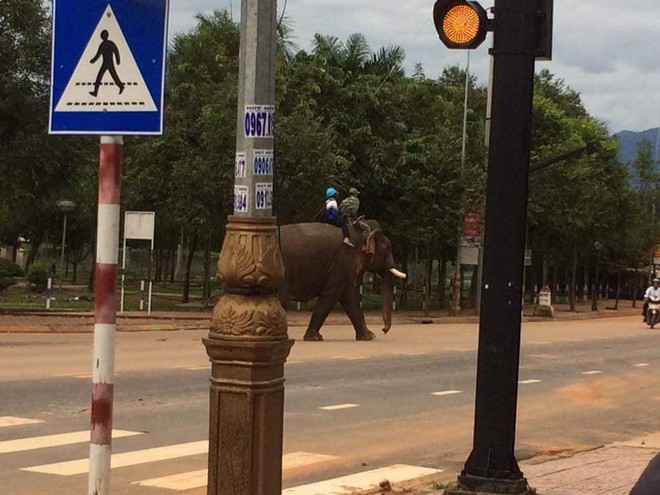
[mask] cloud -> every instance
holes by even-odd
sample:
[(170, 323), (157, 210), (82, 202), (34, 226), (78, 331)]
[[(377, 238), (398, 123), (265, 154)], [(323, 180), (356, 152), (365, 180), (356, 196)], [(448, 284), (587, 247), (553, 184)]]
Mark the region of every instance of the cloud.
[[(537, 64), (537, 69), (546, 68), (581, 94), (588, 111), (600, 119), (608, 122), (612, 133), (624, 129), (640, 130), (660, 125), (657, 115), (660, 107), (660, 95), (656, 96), (660, 83), (660, 70), (654, 42), (660, 29), (660, 3), (653, 0), (581, 0), (555, 0), (553, 61)], [(449, 65), (466, 65), (466, 51), (446, 49), (439, 41), (432, 22), (433, 0), (333, 0), (287, 0), (285, 14), (292, 23), (296, 42), (302, 49), (310, 49), (314, 33), (320, 33), (344, 39), (355, 32), (364, 34), (372, 49), (398, 44), (406, 50), (406, 69), (410, 72), (417, 61), (422, 63), (427, 76), (436, 77)], [(240, 0), (171, 0), (170, 32), (173, 34), (193, 28), (195, 13), (232, 8), (236, 21), (240, 16)], [(487, 49), (491, 42), (489, 37), (483, 45), (471, 53), (471, 68), (483, 86), (487, 83), (489, 60)], [(493, 5), (492, 0), (481, 2), (485, 9)], [(278, 0), (279, 13), (284, 8), (285, 0)]]

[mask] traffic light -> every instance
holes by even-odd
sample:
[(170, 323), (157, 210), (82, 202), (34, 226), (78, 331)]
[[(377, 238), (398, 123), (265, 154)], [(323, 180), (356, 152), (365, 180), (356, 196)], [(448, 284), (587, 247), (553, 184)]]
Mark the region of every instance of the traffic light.
[(486, 34), (490, 29), (490, 22), (483, 7), (477, 2), (464, 0), (437, 0), (434, 6), (433, 15), (435, 27), (440, 39), (448, 48), (459, 49), (472, 49), (477, 47), (484, 41)]

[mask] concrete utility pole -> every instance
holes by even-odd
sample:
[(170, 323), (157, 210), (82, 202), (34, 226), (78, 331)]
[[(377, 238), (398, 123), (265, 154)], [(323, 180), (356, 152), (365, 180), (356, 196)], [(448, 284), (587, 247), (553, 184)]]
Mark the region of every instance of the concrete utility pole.
[(214, 309), (209, 337), (203, 341), (212, 363), (210, 396), (209, 466), (208, 495), (281, 495), (284, 382), (283, 367), (294, 341), (288, 339), (286, 315), (275, 294), (283, 274), (276, 222), (272, 212), (274, 157), (274, 113), (276, 57), (276, 0), (242, 0), (234, 215), (229, 217), (226, 234), (218, 263), (218, 276), (225, 293)]
[(484, 263), (478, 359), (473, 449), (458, 480), (458, 487), (450, 494), (531, 494), (529, 487), (518, 465), (514, 453), (518, 387), (526, 213), (528, 193), (529, 156), (533, 85), (537, 4), (528, 0), (495, 0), (492, 123), (490, 135), (484, 246)]

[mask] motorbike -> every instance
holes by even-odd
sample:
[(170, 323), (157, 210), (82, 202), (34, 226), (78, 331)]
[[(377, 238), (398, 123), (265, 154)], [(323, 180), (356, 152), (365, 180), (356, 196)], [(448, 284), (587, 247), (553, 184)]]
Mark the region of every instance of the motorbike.
[(648, 301), (647, 316), (647, 324), (653, 329), (655, 325), (659, 322), (660, 318), (660, 298), (650, 297)]

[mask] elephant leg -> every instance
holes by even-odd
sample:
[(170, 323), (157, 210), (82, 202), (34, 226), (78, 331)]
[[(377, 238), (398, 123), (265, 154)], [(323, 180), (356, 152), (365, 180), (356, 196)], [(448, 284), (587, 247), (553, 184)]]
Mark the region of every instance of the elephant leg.
[(333, 291), (328, 291), (323, 293), (318, 297), (317, 302), (311, 317), (309, 325), (303, 338), (307, 341), (322, 341), (323, 337), (320, 333), (321, 328), (338, 299), (336, 293)]
[(360, 303), (360, 296), (358, 288), (352, 284), (346, 288), (340, 297), (340, 301), (346, 313), (349, 317), (354, 327), (356, 334), (356, 340), (368, 341), (375, 339), (375, 334), (368, 329)]

